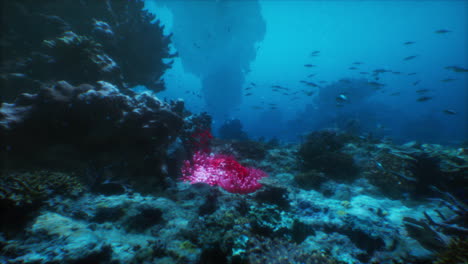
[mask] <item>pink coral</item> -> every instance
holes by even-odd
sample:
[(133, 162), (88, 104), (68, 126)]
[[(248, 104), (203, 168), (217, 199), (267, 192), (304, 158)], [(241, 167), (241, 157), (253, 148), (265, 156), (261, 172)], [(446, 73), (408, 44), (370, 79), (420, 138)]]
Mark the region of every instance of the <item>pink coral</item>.
[(206, 183), (212, 186), (219, 186), (229, 192), (234, 193), (245, 194), (253, 192), (261, 188), (263, 186), (257, 181), (260, 179), (267, 176), (266, 173), (258, 169), (243, 166), (236, 161), (234, 157), (220, 154), (209, 154), (202, 151), (198, 151), (193, 156), (191, 161), (185, 161), (182, 171), (182, 180), (188, 181), (192, 184), (197, 183)]

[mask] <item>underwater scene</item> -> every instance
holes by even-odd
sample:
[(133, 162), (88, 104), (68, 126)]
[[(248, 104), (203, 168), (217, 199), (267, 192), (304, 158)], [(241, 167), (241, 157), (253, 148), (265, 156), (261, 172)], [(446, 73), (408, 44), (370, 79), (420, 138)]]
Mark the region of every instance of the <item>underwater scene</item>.
[(351, 0), (345, 1), (263, 0), (1, 0), (0, 68), (0, 264), (151, 264), (468, 264), (468, 1)]

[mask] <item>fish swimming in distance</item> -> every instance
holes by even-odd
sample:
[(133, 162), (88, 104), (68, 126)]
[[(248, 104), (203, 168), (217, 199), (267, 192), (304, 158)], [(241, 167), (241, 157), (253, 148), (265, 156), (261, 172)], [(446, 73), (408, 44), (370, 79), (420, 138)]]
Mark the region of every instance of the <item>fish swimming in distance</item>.
[(426, 93), (430, 91), (429, 89), (419, 89), (421, 90), (416, 90), (416, 93), (421, 93), (419, 94), (423, 93)]
[(462, 73), (463, 72), (468, 72), (468, 69), (462, 68), (463, 67), (453, 66), (448, 66), (443, 68), (446, 68), (444, 69), (450, 70), (454, 72)]
[(363, 62), (353, 62), (354, 65), (359, 65), (363, 64)]
[(253, 86), (255, 86), (257, 85), (253, 82), (251, 82), (249, 83)]
[(308, 81), (301, 80), (300, 82), (312, 87), (318, 87), (318, 85), (312, 82), (308, 82)]
[(380, 87), (385, 86), (384, 84), (376, 82), (368, 82), (369, 85), (376, 87)]
[(373, 71), (375, 75), (376, 74), (377, 74), (389, 72), (389, 70), (383, 69), (376, 69)]
[(415, 86), (420, 83), (420, 80), (413, 82), (412, 85)]
[(307, 68), (316, 67), (316, 65), (310, 64), (304, 64), (304, 67), (309, 67)]
[(252, 94), (253, 93), (248, 93), (243, 96), (251, 96)]
[(307, 96), (311, 96), (315, 93), (312, 91), (310, 92), (305, 92), (305, 95)]
[(339, 103), (347, 102), (348, 101), (348, 97), (344, 94), (341, 94), (336, 97), (336, 101)]
[(411, 41), (408, 41), (403, 43), (405, 45), (411, 45), (415, 43), (416, 42)]
[(416, 100), (419, 102), (424, 102), (432, 99), (432, 97), (428, 96), (422, 96), (424, 97), (420, 97)]
[(409, 76), (416, 75), (418, 73), (413, 72), (411, 73), (406, 74)]
[(313, 77), (317, 74), (310, 74), (306, 77)]
[(439, 34), (443, 34), (447, 33), (452, 32), (452, 31), (445, 29), (440, 29), (435, 31), (434, 32), (434, 33)]
[(350, 67), (347, 69), (352, 70), (356, 70), (358, 68), (354, 67)]
[(413, 55), (411, 56), (406, 57), (402, 60), (406, 61), (411, 60), (417, 57), (417, 55)]
[(451, 82), (457, 80), (452, 78), (447, 78), (440, 81), (443, 82)]
[(458, 113), (456, 111), (448, 109), (444, 109), (446, 110), (443, 110), (443, 113), (450, 115), (455, 115)]
[(311, 57), (318, 56), (320, 52), (321, 51), (314, 51), (310, 53), (310, 55)]

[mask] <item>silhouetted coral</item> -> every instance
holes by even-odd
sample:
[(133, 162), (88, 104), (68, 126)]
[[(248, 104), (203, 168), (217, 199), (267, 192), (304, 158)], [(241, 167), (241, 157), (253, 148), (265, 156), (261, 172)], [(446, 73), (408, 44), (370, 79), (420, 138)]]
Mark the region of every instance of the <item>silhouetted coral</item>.
[(330, 131), (320, 131), (318, 132), (314, 132), (308, 135), (305, 142), (301, 146), (298, 152), (299, 158), (300, 156), (303, 171), (314, 170), (325, 173), (326, 176), (337, 180), (349, 180), (354, 179), (358, 171), (352, 156), (343, 152), (342, 149), (347, 141), (349, 141), (349, 137), (344, 134), (340, 134)]
[[(166, 174), (166, 151), (170, 143), (175, 140), (183, 125), (183, 118), (172, 111), (171, 105), (161, 102), (155, 97), (145, 94), (134, 96), (123, 95), (114, 85), (100, 81), (97, 86), (86, 84), (73, 86), (66, 82), (62, 81), (44, 87), (36, 94), (23, 94), (12, 104), (4, 103), (0, 109), (0, 141), (3, 166), (13, 168), (59, 168), (63, 169), (78, 168), (83, 170), (92, 163), (97, 168), (108, 167), (109, 178), (123, 178), (128, 180), (131, 174), (132, 181), (141, 187), (157, 189)], [(139, 181), (137, 177), (143, 177), (145, 182)], [(154, 177), (148, 178), (148, 173)]]
[(170, 36), (165, 36), (159, 21), (155, 20), (155, 16), (144, 9), (144, 0), (120, 1), (105, 0), (101, 1), (86, 0), (80, 1), (40, 1), (22, 0), (10, 1), (2, 0), (1, 5), (4, 11), (0, 25), (2, 33), (0, 44), (0, 49), (4, 51), (0, 60), (0, 68), (2, 73), (0, 101), (12, 101), (16, 95), (32, 89), (18, 85), (18, 78), (27, 83), (31, 80), (46, 82), (64, 80), (76, 85), (83, 83), (94, 83), (101, 80), (113, 83), (121, 90), (138, 85), (144, 85), (155, 92), (165, 89), (161, 76), (171, 63), (163, 61), (174, 56), (169, 50)]
[(225, 121), (223, 125), (219, 128), (218, 133), (219, 131), (219, 136), (221, 139), (234, 140), (247, 140), (248, 138), (246, 132), (242, 130), (242, 125), (239, 119), (233, 119), (231, 120)]

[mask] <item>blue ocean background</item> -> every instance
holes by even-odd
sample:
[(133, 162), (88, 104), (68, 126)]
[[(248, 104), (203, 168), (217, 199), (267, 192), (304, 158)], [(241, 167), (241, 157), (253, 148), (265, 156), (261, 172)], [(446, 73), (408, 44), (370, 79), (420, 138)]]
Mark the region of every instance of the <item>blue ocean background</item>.
[[(149, 11), (157, 13), (167, 32), (173, 32), (175, 45), (192, 48), (199, 53), (209, 56), (199, 66), (202, 70), (194, 74), (188, 61), (196, 58), (195, 52), (178, 49), (180, 57), (175, 59), (173, 66), (164, 76), (168, 89), (158, 95), (167, 98), (185, 98), (188, 108), (195, 112), (206, 111), (215, 117), (214, 131), (227, 120), (239, 119), (248, 135), (254, 138), (277, 138), (284, 141), (298, 141), (302, 134), (312, 130), (336, 127), (336, 117), (346, 115), (345, 119), (359, 121), (360, 133), (371, 133), (380, 137), (385, 136), (399, 142), (415, 140), (434, 143), (455, 144), (468, 139), (467, 108), (468, 91), (467, 74), (454, 72), (443, 68), (454, 65), (467, 69), (467, 1), (258, 1), (239, 1), (224, 8), (225, 15), (215, 15), (207, 6), (217, 4), (190, 0), (187, 8), (197, 12), (176, 13), (185, 7), (172, 3), (166, 4), (162, 1), (147, 1), (146, 5)], [(383, 69), (401, 73), (397, 74), (389, 72), (380, 75), (378, 82), (385, 84), (384, 88), (367, 96), (365, 101), (351, 102), (341, 109), (333, 105), (317, 108), (317, 93), (331, 84), (347, 78), (374, 81), (371, 72), (376, 69)], [(290, 100), (294, 96), (272, 92), (271, 85), (280, 85), (289, 88), (292, 93), (307, 88), (300, 80), (323, 82), (312, 97), (301, 93), (298, 99)], [(229, 72), (218, 80), (216, 89), (203, 88), (203, 77), (220, 64), (239, 74), (239, 78), (231, 78)], [(431, 100), (418, 103), (417, 98), (422, 96), (415, 91), (428, 88)], [(248, 97), (245, 89), (252, 81), (256, 85)], [(249, 17), (248, 10), (259, 9), (258, 17)], [(442, 35), (434, 32), (442, 29), (451, 31)], [(178, 32), (195, 32), (179, 38)], [(245, 47), (254, 48), (254, 54), (245, 51)], [(443, 113), (447, 109), (454, 111), (455, 115)], [(310, 57), (312, 51), (319, 51), (318, 56)], [(220, 106), (209, 104), (213, 101), (222, 102)], [(317, 66), (309, 69), (303, 64), (312, 64)], [(276, 109), (270, 109), (268, 104), (275, 104)], [(404, 61), (409, 55), (417, 58)], [(260, 40), (255, 34), (264, 35)], [(211, 32), (217, 38), (209, 38)], [(315, 74), (313, 78), (306, 78), (310, 74)], [(361, 61), (361, 66), (352, 64)], [(333, 103), (336, 98), (327, 98)], [(350, 70), (354, 65), (358, 69)], [(408, 45), (404, 42), (415, 42)]]

